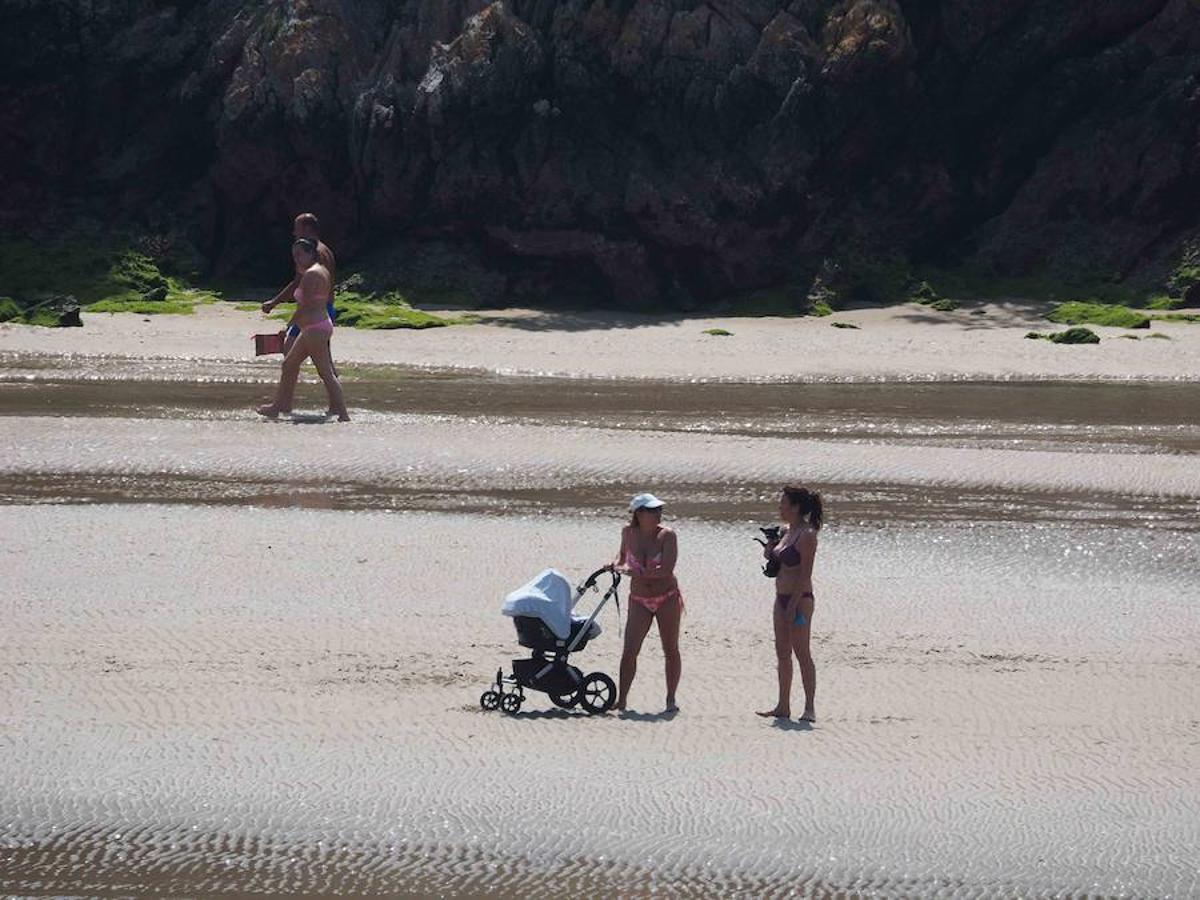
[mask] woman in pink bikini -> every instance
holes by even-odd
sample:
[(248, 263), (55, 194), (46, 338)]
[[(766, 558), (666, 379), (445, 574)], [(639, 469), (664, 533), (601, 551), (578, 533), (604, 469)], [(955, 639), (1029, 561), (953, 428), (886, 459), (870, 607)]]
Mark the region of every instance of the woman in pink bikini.
[(790, 718), (793, 671), (792, 655), (799, 662), (805, 697), (805, 706), (800, 721), (815, 722), (816, 672), (810, 649), (811, 627), (815, 603), (812, 574), (817, 545), (817, 535), (823, 523), (823, 503), (821, 495), (804, 487), (788, 487), (782, 489), (779, 505), (779, 516), (786, 525), (778, 542), (765, 546), (764, 557), (779, 564), (775, 580), (775, 601), (773, 605), (773, 622), (779, 691), (777, 703), (772, 709), (758, 712), (763, 717)]
[(681, 660), (678, 646), (681, 620), (684, 604), (674, 573), (678, 551), (675, 531), (661, 525), (663, 502), (650, 493), (640, 493), (630, 502), (631, 522), (622, 529), (620, 548), (613, 567), (631, 577), (628, 614), (623, 653), (620, 665), (620, 681), (616, 710), (625, 710), (628, 693), (636, 672), (638, 654), (652, 623), (656, 619), (665, 657), (666, 679), (666, 712), (677, 711), (676, 691), (681, 675)]
[(299, 285), (293, 294), (298, 306), (289, 323), (299, 328), (299, 335), (285, 357), (275, 400), (257, 408), (258, 413), (271, 419), (291, 411), (295, 387), (301, 366), (306, 358), (311, 357), (328, 393), (329, 407), (343, 422), (350, 421), (341, 386), (333, 367), (330, 349), (333, 326), (327, 308), (332, 286), (329, 271), (319, 262), (316, 241), (303, 237), (295, 240), (292, 249), (297, 271), (302, 273)]

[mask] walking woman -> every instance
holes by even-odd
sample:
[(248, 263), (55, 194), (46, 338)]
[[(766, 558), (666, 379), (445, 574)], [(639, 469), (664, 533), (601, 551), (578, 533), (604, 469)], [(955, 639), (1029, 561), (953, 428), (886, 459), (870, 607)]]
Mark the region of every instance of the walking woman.
[(817, 536), (823, 522), (823, 505), (821, 495), (804, 487), (783, 487), (779, 504), (779, 516), (786, 525), (778, 542), (765, 547), (763, 556), (778, 563), (773, 618), (779, 692), (776, 707), (757, 714), (764, 717), (791, 718), (792, 656), (799, 662), (806, 704), (800, 721), (815, 722), (816, 672), (810, 649), (811, 627), (815, 603), (812, 575), (818, 540)]
[(327, 308), (332, 288), (331, 274), (318, 260), (317, 243), (310, 239), (302, 237), (295, 240), (292, 249), (297, 272), (301, 273), (299, 284), (294, 293), (297, 307), (288, 325), (299, 329), (299, 334), (285, 357), (275, 400), (257, 408), (258, 414), (274, 419), (281, 413), (291, 412), (295, 387), (301, 366), (306, 358), (311, 357), (326, 388), (330, 410), (343, 422), (350, 421), (340, 383), (333, 367), (330, 348), (333, 326)]
[(676, 693), (681, 674), (679, 646), (680, 625), (684, 604), (674, 572), (678, 554), (676, 533), (661, 524), (663, 502), (650, 493), (639, 493), (630, 502), (631, 522), (622, 529), (620, 548), (613, 567), (631, 577), (628, 614), (623, 653), (620, 665), (620, 682), (616, 709), (625, 711), (628, 694), (636, 673), (638, 654), (652, 623), (657, 621), (665, 658), (666, 680), (666, 712), (677, 712)]

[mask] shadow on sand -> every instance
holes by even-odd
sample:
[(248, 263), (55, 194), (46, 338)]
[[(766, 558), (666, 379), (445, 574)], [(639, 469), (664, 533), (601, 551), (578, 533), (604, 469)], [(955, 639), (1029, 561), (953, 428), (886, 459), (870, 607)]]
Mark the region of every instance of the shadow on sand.
[(799, 720), (776, 718), (772, 720), (772, 727), (785, 731), (789, 731), (810, 732), (814, 730), (814, 723), (804, 720)]
[(617, 717), (623, 720), (639, 722), (659, 722), (670, 721), (674, 719), (678, 716), (680, 711), (677, 709), (672, 710), (664, 710), (658, 713), (646, 713), (629, 710), (616, 713)]
[(679, 714), (679, 710), (665, 711), (657, 713), (645, 713), (633, 711), (613, 712), (597, 717), (590, 715), (581, 709), (577, 708), (570, 710), (556, 708), (552, 709), (524, 711), (511, 715), (512, 719), (533, 721), (542, 720), (560, 720), (602, 718), (606, 716), (614, 716), (624, 721), (647, 722), (660, 722), (671, 721)]

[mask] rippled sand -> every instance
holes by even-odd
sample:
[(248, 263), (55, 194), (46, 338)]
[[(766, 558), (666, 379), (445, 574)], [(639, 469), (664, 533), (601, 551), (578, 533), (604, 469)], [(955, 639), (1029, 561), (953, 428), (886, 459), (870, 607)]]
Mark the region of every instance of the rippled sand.
[[(817, 727), (774, 727), (750, 714), (773, 696), (768, 584), (757, 572), (748, 528), (680, 521), (687, 609), (681, 715), (663, 721), (660, 653), (649, 642), (628, 720), (561, 713), (535, 695), (517, 718), (478, 710), (477, 694), (518, 648), (498, 606), (502, 592), (548, 562), (580, 576), (609, 554), (619, 522), (556, 516), (537, 521), (475, 516), (135, 507), (0, 508), (9, 559), (19, 559), (0, 648), (0, 681), (9, 700), (0, 795), (7, 797), (4, 844), (12, 850), (3, 889), (87, 892), (124, 883), (189, 893), (222, 889), (387, 891), (426, 884), (464, 891), (525, 889), (554, 877), (569, 891), (685, 887), (753, 892), (822, 885), (920, 895), (1065, 890), (1187, 895), (1198, 889), (1193, 862), (1200, 843), (1197, 617), (1186, 588), (1195, 588), (1196, 542), (1176, 536), (1019, 527), (876, 529), (831, 528), (824, 540), (816, 617), (822, 717)], [(619, 645), (615, 613), (580, 661), (613, 674)], [(1130, 567), (1145, 567), (1136, 593), (1118, 589)]]
[[(1191, 389), (1186, 385), (825, 385), (797, 395), (769, 385), (684, 386), (485, 379), (391, 371), (348, 373), (362, 387), (351, 425), (249, 420), (257, 366), (187, 379), (187, 363), (12, 359), (0, 363), (0, 620), (0, 893), (163, 895), (270, 892), (532, 896), (546, 894), (1002, 896), (1031, 895), (1191, 896), (1200, 892), (1200, 612), (1200, 487)], [(501, 596), (547, 564), (580, 578), (613, 554), (625, 496), (646, 485), (665, 495), (681, 538), (685, 615), (680, 715), (662, 717), (661, 651), (648, 639), (628, 718), (563, 713), (534, 693), (517, 717), (479, 710), (478, 695), (519, 650)], [(770, 584), (758, 573), (754, 526), (767, 522), (778, 482), (801, 476), (825, 490), (831, 505), (817, 572), (818, 725), (768, 723), (751, 714), (774, 698)], [(614, 609), (578, 663), (615, 676), (621, 638)]]

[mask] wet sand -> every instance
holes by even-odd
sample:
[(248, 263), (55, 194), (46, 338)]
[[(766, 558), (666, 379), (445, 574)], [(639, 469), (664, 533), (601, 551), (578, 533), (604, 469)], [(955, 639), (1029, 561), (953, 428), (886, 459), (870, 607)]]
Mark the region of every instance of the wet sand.
[[(579, 578), (609, 554), (619, 521), (548, 515), (534, 524), (517, 517), (242, 509), (62, 507), (0, 508), (10, 557), (25, 560), (10, 585), (9, 627), (0, 640), (0, 677), (13, 704), (6, 717), (6, 845), (23, 847), (3, 889), (93, 893), (105, 885), (201, 894), (221, 889), (389, 892), (437, 884), (440, 890), (518, 892), (557, 875), (559, 890), (713, 892), (773, 893), (813, 885), (896, 894), (944, 895), (1074, 891), (1187, 896), (1195, 890), (1200, 723), (1195, 708), (1200, 627), (1186, 588), (1195, 586), (1196, 541), (1174, 535), (1024, 527), (831, 528), (824, 538), (816, 649), (822, 686), (819, 724), (774, 726), (750, 714), (773, 695), (768, 583), (757, 572), (747, 529), (684, 520), (685, 675), (678, 718), (661, 717), (661, 653), (648, 641), (630, 720), (560, 712), (534, 694), (518, 717), (478, 710), (478, 693), (517, 650), (509, 621), (497, 614), (502, 592), (550, 561)], [(613, 673), (619, 643), (614, 609), (580, 661)], [(1134, 594), (1113, 587), (1152, 559)], [(485, 546), (487, 565), (463, 565)]]
[[(245, 414), (274, 372), (269, 364), (8, 354), (0, 357), (0, 527), (5, 535), (0, 640), (0, 892), (129, 896), (269, 892), (530, 896), (541, 892), (598, 895), (1189, 896), (1200, 892), (1200, 661), (1196, 386), (1192, 384), (694, 384), (518, 378), (373, 366), (347, 372), (355, 421), (343, 427), (310, 414), (271, 424)], [(643, 486), (665, 495), (681, 537), (685, 668), (679, 716), (662, 717), (661, 651), (649, 636), (627, 719), (562, 712), (534, 693), (516, 717), (479, 710), (478, 695), (519, 650), (501, 596), (548, 564), (580, 579), (614, 552), (624, 497)], [(750, 537), (768, 520), (777, 483), (799, 476), (827, 492), (831, 523), (821, 539), (814, 637), (820, 680), (817, 726), (767, 722), (751, 714), (772, 702), (771, 590)], [(616, 609), (608, 609), (602, 634), (576, 661), (615, 676), (620, 641)], [(305, 386), (302, 397), (316, 410), (320, 388)]]

